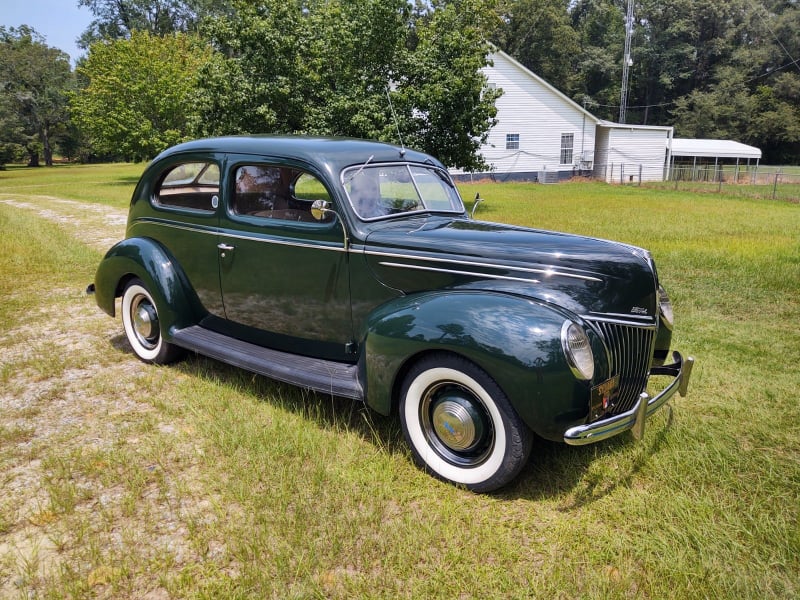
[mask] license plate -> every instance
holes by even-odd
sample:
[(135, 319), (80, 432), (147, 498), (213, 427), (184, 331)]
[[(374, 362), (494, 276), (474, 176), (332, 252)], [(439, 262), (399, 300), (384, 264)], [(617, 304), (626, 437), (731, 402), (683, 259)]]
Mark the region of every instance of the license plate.
[(591, 419), (594, 420), (606, 414), (613, 406), (616, 394), (619, 384), (619, 374), (595, 386), (591, 390)]

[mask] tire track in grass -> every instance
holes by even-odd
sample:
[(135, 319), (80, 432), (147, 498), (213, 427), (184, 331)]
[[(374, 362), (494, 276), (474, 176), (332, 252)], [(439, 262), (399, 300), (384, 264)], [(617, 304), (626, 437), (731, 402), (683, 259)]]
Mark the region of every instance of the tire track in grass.
[[(102, 595), (126, 595), (155, 598), (168, 597), (163, 578), (177, 579), (182, 569), (213, 561), (218, 569), (229, 568), (224, 540), (196, 540), (197, 523), (213, 524), (219, 517), (216, 498), (203, 487), (204, 450), (196, 445), (190, 426), (156, 408), (168, 395), (180, 373), (148, 367), (135, 358), (121, 335), (120, 322), (108, 319), (82, 291), (62, 290), (42, 296), (32, 321), (0, 334), (3, 370), (0, 397), (0, 491), (0, 597), (35, 596), (71, 589)], [(127, 213), (111, 207), (44, 196), (3, 194), (0, 203), (51, 221), (81, 242), (103, 252), (124, 236)], [(52, 315), (66, 315), (69, 319), (54, 319)]]

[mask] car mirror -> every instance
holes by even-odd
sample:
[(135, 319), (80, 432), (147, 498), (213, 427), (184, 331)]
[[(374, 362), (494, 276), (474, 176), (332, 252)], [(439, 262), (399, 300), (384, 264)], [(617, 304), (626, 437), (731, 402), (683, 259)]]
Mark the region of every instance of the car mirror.
[(330, 206), (330, 202), (323, 200), (315, 200), (311, 206), (311, 213), (313, 218), (318, 221), (323, 221), (331, 215), (336, 215), (335, 211), (331, 210)]
[(470, 218), (473, 219), (476, 211), (479, 205), (483, 202), (483, 198), (481, 198), (479, 193), (476, 193), (476, 194), (473, 206), (470, 214)]

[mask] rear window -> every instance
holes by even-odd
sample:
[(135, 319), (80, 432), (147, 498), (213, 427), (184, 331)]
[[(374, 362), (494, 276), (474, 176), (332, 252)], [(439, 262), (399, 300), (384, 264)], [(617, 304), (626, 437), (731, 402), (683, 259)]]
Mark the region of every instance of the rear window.
[(188, 162), (171, 167), (162, 178), (155, 195), (155, 202), (164, 207), (213, 212), (216, 207), (215, 198), (218, 202), (220, 173), (219, 166), (212, 162)]

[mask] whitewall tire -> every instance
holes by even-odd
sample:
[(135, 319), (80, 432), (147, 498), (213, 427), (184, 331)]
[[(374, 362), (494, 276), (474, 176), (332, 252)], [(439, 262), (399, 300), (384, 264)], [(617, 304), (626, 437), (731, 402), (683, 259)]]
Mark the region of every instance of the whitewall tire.
[(127, 284), (123, 293), (121, 310), (123, 323), (126, 336), (134, 352), (142, 361), (158, 364), (165, 364), (177, 360), (184, 353), (181, 349), (165, 341), (161, 334), (158, 312), (154, 299), (142, 281), (138, 279), (133, 279)]
[(477, 492), (488, 492), (509, 483), (526, 464), (532, 442), (532, 433), (516, 413), (504, 393), (486, 372), (462, 357), (448, 354), (434, 354), (424, 358), (411, 368), (403, 382), (400, 399), (400, 415), (404, 434), (417, 464), (442, 479), (460, 485)]

